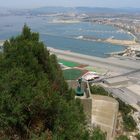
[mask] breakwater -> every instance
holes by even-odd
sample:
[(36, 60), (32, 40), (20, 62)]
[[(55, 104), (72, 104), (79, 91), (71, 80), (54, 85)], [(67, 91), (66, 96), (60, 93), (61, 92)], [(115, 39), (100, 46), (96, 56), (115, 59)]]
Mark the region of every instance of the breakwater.
[(85, 40), (90, 41), (94, 41), (99, 42), (108, 43), (116, 45), (120, 45), (128, 47), (134, 45), (140, 45), (134, 40), (122, 40), (111, 38), (106, 39), (102, 39), (94, 37), (83, 36), (80, 36), (75, 38), (76, 39)]

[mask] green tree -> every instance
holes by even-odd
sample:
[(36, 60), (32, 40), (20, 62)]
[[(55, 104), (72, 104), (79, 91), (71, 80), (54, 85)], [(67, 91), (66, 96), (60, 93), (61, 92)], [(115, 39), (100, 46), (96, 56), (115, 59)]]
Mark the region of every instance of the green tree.
[(62, 75), (62, 72), (57, 62), (57, 59), (55, 55), (51, 55), (42, 42), (39, 41), (39, 33), (32, 33), (30, 29), (25, 25), (20, 36), (13, 37), (4, 43), (4, 50), (2, 54), (0, 54), (0, 135), (8, 137), (8, 139), (16, 139), (15, 136), (22, 140), (30, 139), (34, 138), (45, 137), (46, 131), (50, 132), (52, 138), (59, 137), (62, 139), (73, 140), (77, 138), (81, 139), (87, 135), (87, 132), (85, 128), (85, 118), (82, 107), (79, 101), (75, 100), (74, 97), (73, 91), (68, 89), (68, 87)]
[(93, 85), (95, 86), (90, 86), (91, 94), (99, 95), (110, 96), (111, 96), (104, 88), (98, 85)]
[(137, 140), (140, 140), (140, 134), (137, 134), (136, 136)]
[(124, 129), (128, 131), (134, 131), (135, 130), (137, 125), (135, 121), (132, 116), (128, 115), (124, 115), (123, 117)]
[(133, 108), (129, 105), (122, 101), (118, 98), (117, 97), (117, 101), (119, 102), (119, 109), (121, 112), (123, 116), (124, 114), (124, 116), (128, 114), (132, 111)]
[(130, 140), (127, 136), (123, 135), (122, 135), (117, 138), (115, 139), (118, 140)]
[(106, 140), (106, 133), (102, 132), (99, 128), (95, 128), (90, 139), (93, 140)]

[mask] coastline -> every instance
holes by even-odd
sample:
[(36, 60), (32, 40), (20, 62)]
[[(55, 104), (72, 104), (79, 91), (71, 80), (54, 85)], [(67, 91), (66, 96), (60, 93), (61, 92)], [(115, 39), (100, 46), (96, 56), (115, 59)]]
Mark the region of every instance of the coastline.
[[(95, 42), (93, 41), (99, 42), (112, 44), (113, 46), (113, 44), (116, 45), (120, 45), (125, 47), (127, 48), (121, 51), (116, 51), (118, 52), (114, 51), (116, 52), (106, 53), (106, 54), (110, 56), (115, 56), (113, 55), (122, 56), (127, 56), (127, 55), (129, 56), (127, 52), (128, 52), (129, 49), (129, 53), (131, 49), (132, 50), (134, 51), (134, 47), (136, 51), (137, 50), (140, 49), (140, 44), (136, 42), (133, 40), (134, 41), (130, 40), (119, 40), (110, 38), (108, 39), (98, 39), (86, 38), (82, 37), (78, 38), (79, 37), (75, 38), (75, 39), (82, 40), (91, 41)], [(4, 40), (0, 40), (0, 46), (3, 46)]]
[[(114, 25), (105, 23), (98, 23), (104, 25), (109, 25), (117, 28), (128, 34), (130, 34), (133, 38), (133, 40), (121, 40), (109, 38), (104, 40), (98, 39), (96, 39), (96, 41), (108, 43), (117, 45), (121, 45), (126, 47), (130, 49), (134, 47), (139, 48), (140, 48), (140, 43), (137, 42), (137, 37), (131, 32), (119, 26)], [(99, 22), (95, 22), (93, 23), (97, 23)], [(127, 50), (128, 49), (124, 50), (127, 51)], [(114, 53), (116, 54), (115, 51)]]
[[(137, 37), (132, 33), (127, 31), (120, 27), (117, 28), (124, 31), (122, 32), (126, 32), (127, 34), (131, 34), (132, 37), (133, 35), (133, 39), (131, 40), (124, 40), (116, 39), (112, 37), (106, 39), (102, 39), (94, 37), (83, 36), (73, 37), (66, 37), (69, 38), (80, 40), (91, 41), (95, 42), (108, 43), (112, 45), (119, 45), (127, 48), (125, 49), (124, 47), (124, 50), (116, 52), (116, 51), (110, 53), (106, 53), (106, 54), (111, 56), (116, 55), (120, 55), (124, 56), (122, 55), (128, 56), (126, 55), (130, 56), (127, 53), (128, 49), (131, 50), (135, 51), (134, 50), (134, 46), (136, 50), (139, 49), (140, 49), (140, 43), (139, 43), (135, 40), (137, 40)], [(65, 24), (72, 23), (77, 23), (81, 21), (77, 20), (59, 20), (57, 21), (57, 20), (53, 22), (56, 23), (54, 22), (58, 23), (56, 22), (62, 23), (64, 22)], [(4, 42), (4, 40), (0, 40), (0, 46), (2, 46)], [(114, 25), (106, 24), (104, 25), (108, 25), (112, 26)]]

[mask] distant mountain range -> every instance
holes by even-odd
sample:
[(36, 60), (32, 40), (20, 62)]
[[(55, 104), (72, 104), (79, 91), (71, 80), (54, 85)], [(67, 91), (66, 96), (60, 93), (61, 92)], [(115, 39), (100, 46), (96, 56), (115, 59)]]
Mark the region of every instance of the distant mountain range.
[(69, 7), (40, 7), (42, 8), (37, 8), (32, 10), (32, 13), (36, 14), (38, 13), (42, 14), (45, 13), (54, 13), (58, 12), (61, 13), (59, 12), (65, 13), (69, 12), (84, 13), (140, 13), (140, 8), (112, 8), (96, 7), (77, 7), (73, 8)]
[(140, 15), (140, 8), (112, 8), (96, 7), (74, 7), (76, 8), (68, 7), (43, 7), (32, 9), (16, 9), (4, 8), (0, 7), (0, 14), (4, 14), (13, 13), (24, 15), (25, 13), (29, 13), (34, 15), (38, 14), (55, 13), (71, 13), (69, 12), (76, 13), (86, 13), (84, 14), (88, 13), (90, 14), (95, 13), (99, 13), (99, 14), (103, 13), (106, 14), (110, 13), (115, 14), (119, 13), (124, 14), (131, 13), (135, 14), (133, 13), (139, 13)]
[(41, 14), (46, 13), (55, 13), (59, 12), (60, 13), (69, 12), (75, 10), (75, 8), (67, 7), (40, 7), (42, 8), (38, 8), (31, 10), (31, 12), (36, 13), (43, 13)]

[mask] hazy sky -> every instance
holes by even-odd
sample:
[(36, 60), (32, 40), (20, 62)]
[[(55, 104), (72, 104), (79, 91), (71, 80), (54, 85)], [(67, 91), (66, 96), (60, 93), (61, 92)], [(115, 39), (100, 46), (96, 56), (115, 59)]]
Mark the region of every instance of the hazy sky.
[(121, 7), (135, 7), (140, 8), (140, 0), (0, 0), (0, 7), (23, 8), (31, 8), (45, 6), (64, 6), (68, 7), (68, 6), (72, 7), (81, 6), (100, 7), (116, 7), (114, 8)]

